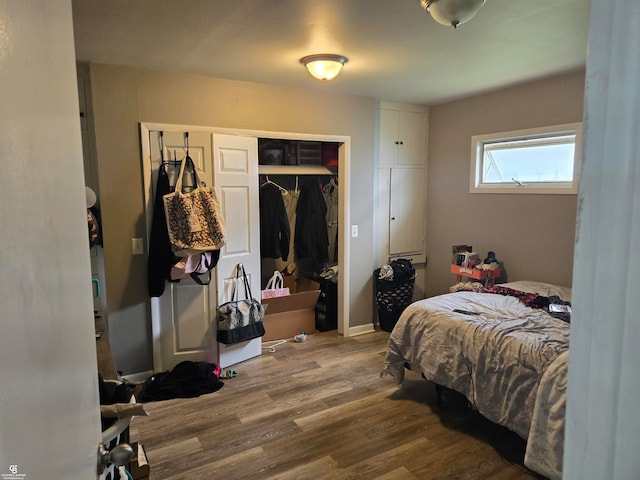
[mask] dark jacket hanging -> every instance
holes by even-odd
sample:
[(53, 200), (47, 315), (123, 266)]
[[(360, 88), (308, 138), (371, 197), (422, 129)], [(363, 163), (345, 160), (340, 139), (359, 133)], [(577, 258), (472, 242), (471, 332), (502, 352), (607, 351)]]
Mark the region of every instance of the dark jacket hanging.
[(294, 244), (294, 249), (296, 253), (296, 260), (301, 259), (306, 266), (301, 273), (313, 279), (313, 273), (320, 273), (322, 264), (328, 261), (328, 235), (326, 217), (327, 208), (318, 179), (314, 177), (305, 180), (301, 186), (300, 196), (296, 210), (296, 220)]
[(280, 189), (275, 185), (267, 183), (260, 188), (259, 195), (260, 217), (260, 235), (261, 257), (266, 258), (282, 258), (285, 262), (288, 258), (290, 241), (290, 226), (286, 210)]
[(163, 195), (170, 193), (171, 189), (168, 175), (163, 164), (159, 169), (156, 190), (151, 232), (149, 245), (148, 266), (148, 284), (149, 292), (151, 297), (158, 297), (163, 294), (165, 287), (165, 281), (170, 279), (170, 273), (171, 267), (177, 260), (172, 251), (169, 239), (163, 200)]

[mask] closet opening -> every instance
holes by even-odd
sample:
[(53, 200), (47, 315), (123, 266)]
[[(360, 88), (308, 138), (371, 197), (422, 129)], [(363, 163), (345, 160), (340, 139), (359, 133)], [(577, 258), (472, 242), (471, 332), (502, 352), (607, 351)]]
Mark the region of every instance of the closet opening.
[[(333, 175), (339, 191), (339, 240), (336, 247), (338, 258), (338, 311), (337, 334), (349, 336), (355, 333), (349, 324), (350, 285), (349, 278), (350, 238), (347, 234), (350, 221), (350, 136), (232, 129), (174, 124), (140, 123), (145, 200), (145, 211), (148, 243), (151, 235), (158, 170), (163, 159), (180, 159), (186, 151), (186, 131), (188, 134), (190, 155), (208, 183), (214, 186), (226, 219), (227, 239), (210, 285), (203, 287), (191, 282), (168, 282), (162, 296), (150, 298), (150, 310), (153, 345), (154, 370), (163, 371), (183, 360), (200, 361), (204, 352), (222, 366), (231, 365), (262, 353), (260, 341), (251, 341), (233, 348), (210, 341), (210, 327), (216, 306), (225, 299), (229, 277), (236, 264), (241, 263), (250, 271), (253, 296), (259, 296), (262, 276), (272, 274), (275, 266), (263, 267), (260, 256), (259, 193), (261, 184), (268, 179), (285, 187), (295, 189), (296, 175), (301, 189), (302, 179), (318, 176), (320, 182), (330, 181)], [(320, 165), (304, 164), (307, 143), (302, 143), (301, 156), (303, 164), (285, 165), (264, 165), (264, 147), (258, 152), (258, 139), (263, 140), (285, 140), (289, 142), (310, 142), (333, 143), (333, 150), (337, 145), (339, 165), (323, 166), (321, 156)], [(163, 131), (163, 143), (158, 139)], [(272, 314), (276, 309), (268, 309)]]
[(272, 277), (281, 275), (284, 289), (289, 289), (291, 297), (272, 301), (281, 316), (278, 321), (288, 322), (288, 327), (281, 332), (292, 333), (338, 330), (338, 302), (340, 262), (338, 253), (339, 247), (339, 151), (342, 144), (338, 142), (297, 140), (274, 138), (258, 138), (261, 256), (261, 281), (264, 289)]

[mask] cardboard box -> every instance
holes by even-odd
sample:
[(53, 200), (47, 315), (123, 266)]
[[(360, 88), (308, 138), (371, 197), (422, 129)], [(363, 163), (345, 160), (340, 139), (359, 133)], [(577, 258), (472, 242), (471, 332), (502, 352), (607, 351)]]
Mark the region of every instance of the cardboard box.
[(283, 275), (283, 286), (290, 289), (290, 293), (296, 293), (296, 282), (297, 284), (295, 277), (292, 275)]
[(266, 299), (262, 299), (262, 303), (267, 306), (264, 319), (265, 334), (262, 338), (262, 342), (267, 341), (292, 338), (303, 330), (312, 334), (315, 330), (315, 307), (320, 293), (320, 289), (291, 294), (287, 296)]

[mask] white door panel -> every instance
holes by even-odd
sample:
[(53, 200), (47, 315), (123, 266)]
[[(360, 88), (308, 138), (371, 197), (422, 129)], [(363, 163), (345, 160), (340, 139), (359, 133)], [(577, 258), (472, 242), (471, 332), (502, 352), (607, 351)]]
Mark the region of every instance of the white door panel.
[(426, 145), (425, 137), (427, 128), (426, 121), (426, 115), (423, 113), (409, 112), (401, 112), (399, 119), (399, 130), (401, 133), (401, 139), (402, 143), (400, 146), (398, 158), (398, 165), (424, 165)]
[(388, 262), (390, 249), (389, 245), (390, 233), (389, 235), (390, 221), (390, 168), (386, 167), (376, 169), (376, 188), (374, 191), (374, 203), (375, 235), (377, 258), (376, 265), (382, 265)]
[(230, 260), (231, 257), (241, 257), (251, 254), (251, 240), (246, 222), (239, 221), (238, 216), (243, 219), (250, 219), (250, 192), (248, 186), (221, 186), (219, 198), (223, 214), (225, 219), (227, 232), (225, 244), (222, 250), (225, 259)]
[[(187, 153), (187, 141), (188, 143), (188, 153), (206, 184), (212, 184), (213, 170), (210, 143), (210, 133), (204, 132), (188, 132), (188, 139), (185, 135), (185, 131), (175, 132), (170, 132), (163, 131), (163, 155), (165, 161), (172, 161), (184, 159)], [(175, 185), (179, 171), (179, 166), (175, 166), (171, 165), (167, 170), (171, 185)], [(192, 177), (188, 174), (184, 179), (184, 184), (187, 188), (192, 186)], [(159, 155), (158, 158), (158, 163), (153, 170), (154, 176), (154, 180), (153, 184), (155, 189), (159, 164)], [(152, 138), (152, 144), (159, 153), (160, 144), (159, 140), (154, 142)], [(153, 132), (154, 136), (158, 139), (158, 132)], [(152, 154), (156, 153), (152, 149)]]
[[(219, 171), (224, 173), (240, 175), (235, 179), (242, 184), (245, 182), (242, 179), (241, 175), (251, 173), (250, 156), (251, 155), (250, 151), (238, 144), (236, 148), (221, 146), (218, 149), (218, 157), (220, 161), (219, 166)], [(225, 135), (223, 136), (234, 140), (244, 137), (239, 137)], [(233, 181), (233, 177), (229, 177), (229, 181)]]
[(398, 129), (399, 119), (399, 112), (392, 110), (380, 110), (379, 139), (378, 137), (379, 153), (379, 165), (395, 165), (397, 161), (399, 146), (399, 133)]
[[(154, 348), (154, 371), (166, 371), (183, 360), (215, 362), (225, 367), (261, 354), (261, 339), (230, 346), (217, 344), (215, 327), (216, 305), (231, 299), (225, 292), (225, 285), (232, 281), (237, 263), (242, 263), (248, 272), (254, 297), (260, 294), (259, 247), (258, 163), (257, 138), (213, 134), (213, 129), (166, 125), (155, 125), (156, 129), (150, 130), (146, 146), (143, 139), (143, 155), (151, 174), (144, 175), (152, 185), (145, 189), (147, 196), (148, 220), (152, 211), (159, 166), (162, 158), (170, 163), (167, 169), (171, 183), (175, 185), (180, 165), (171, 165), (171, 161), (184, 159), (188, 151), (202, 179), (209, 185), (214, 185), (226, 226), (226, 242), (221, 251), (220, 259), (212, 274), (211, 285), (201, 286), (190, 279), (167, 283), (164, 294), (151, 299)], [(184, 177), (184, 184), (190, 187), (192, 180), (190, 175)], [(160, 131), (162, 131), (162, 146), (160, 140)], [(189, 129), (188, 139), (184, 134)]]
[[(259, 215), (258, 184), (258, 161), (257, 138), (220, 134), (213, 134), (214, 183), (226, 224), (226, 243), (222, 250), (217, 269), (218, 302), (222, 303), (231, 299), (231, 285), (233, 285), (236, 266), (242, 262), (247, 273), (253, 297), (259, 299), (260, 291)], [(217, 361), (223, 368), (261, 354), (261, 338), (235, 345), (218, 344), (218, 352)], [(241, 295), (244, 287), (238, 285)]]
[[(207, 359), (213, 341), (212, 336), (211, 319), (215, 318), (215, 285), (201, 286), (188, 277), (177, 282), (167, 282), (162, 297), (152, 297), (152, 325), (154, 344), (154, 371), (167, 371), (181, 361), (201, 361)], [(162, 130), (162, 143), (160, 139), (160, 131), (150, 131), (149, 142), (150, 158), (152, 175), (151, 198), (155, 200), (155, 190), (161, 159), (168, 163), (166, 167), (171, 186), (175, 185), (179, 173), (180, 165), (171, 163), (177, 160), (184, 160), (188, 152), (199, 172), (201, 179), (211, 186), (213, 182), (213, 170), (211, 148), (211, 134), (207, 132), (198, 132), (190, 131), (187, 136), (184, 129), (172, 131), (169, 125), (167, 130)], [(188, 187), (193, 185), (192, 175), (184, 175), (183, 184)], [(153, 209), (153, 202), (147, 202), (147, 208)], [(161, 147), (163, 153), (162, 158), (160, 152)]]
[(209, 290), (193, 282), (181, 282), (181, 284), (170, 283), (171, 295), (171, 303), (173, 308), (171, 317), (172, 329), (175, 333), (174, 344), (174, 354), (181, 355), (199, 352), (208, 346), (203, 340), (203, 333), (209, 330), (209, 319), (213, 317), (209, 306)]
[(424, 168), (392, 168), (390, 180), (390, 205), (389, 250), (390, 255), (424, 251), (424, 231), (425, 199)]

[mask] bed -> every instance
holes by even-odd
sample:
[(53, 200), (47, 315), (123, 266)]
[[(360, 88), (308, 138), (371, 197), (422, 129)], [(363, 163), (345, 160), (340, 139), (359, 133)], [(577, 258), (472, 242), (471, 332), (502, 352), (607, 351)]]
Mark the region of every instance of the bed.
[(570, 288), (538, 282), (523, 281), (497, 285), (493, 290), (484, 288), (445, 294), (414, 302), (404, 311), (389, 337), (383, 373), (390, 374), (399, 385), (403, 380), (405, 367), (420, 373), (429, 381), (463, 394), (477, 411), (491, 421), (508, 428), (527, 440), (525, 463), (529, 468), (551, 479), (561, 479), (562, 464), (569, 336), (569, 324), (566, 317), (557, 318), (548, 312), (549, 298), (554, 303), (571, 302)]

